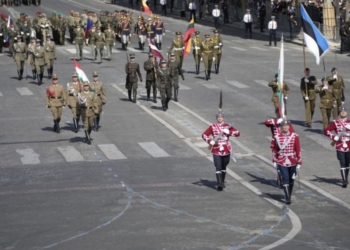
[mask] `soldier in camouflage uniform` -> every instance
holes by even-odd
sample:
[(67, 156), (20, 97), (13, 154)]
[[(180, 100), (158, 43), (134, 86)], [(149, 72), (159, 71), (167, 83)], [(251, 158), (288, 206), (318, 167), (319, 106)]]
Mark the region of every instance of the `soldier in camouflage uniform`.
[(29, 22), (28, 21), (25, 17), (23, 20), (23, 21), (19, 27), (19, 31), (22, 37), (23, 42), (27, 45), (29, 44), (30, 40), (31, 29), (31, 25), (27, 23)]
[(180, 32), (176, 32), (176, 39), (173, 40), (168, 52), (169, 54), (174, 51), (176, 59), (179, 63), (180, 69), (182, 70), (183, 57), (184, 43), (184, 42), (181, 35), (183, 34)]
[(96, 96), (96, 106), (95, 110), (94, 123), (95, 131), (98, 131), (100, 126), (99, 126), (102, 110), (102, 106), (106, 104), (107, 99), (106, 95), (106, 91), (103, 83), (98, 81), (98, 74), (95, 70), (95, 72), (93, 72), (93, 80), (90, 84), (90, 91), (94, 92)]
[(202, 42), (200, 47), (202, 52), (202, 56), (205, 68), (205, 72), (206, 80), (210, 79), (211, 70), (213, 58), (213, 52), (214, 46), (210, 38), (210, 35), (206, 34), (208, 35), (205, 35), (205, 40)]
[(71, 111), (73, 116), (74, 133), (75, 132), (76, 134), (79, 130), (79, 124), (81, 110), (80, 112), (80, 106), (78, 100), (78, 96), (81, 92), (83, 88), (81, 83), (79, 82), (78, 81), (78, 76), (76, 72), (73, 72), (72, 77), (72, 82), (67, 83), (67, 91), (68, 95), (67, 100), (67, 104)]
[(64, 18), (62, 13), (58, 13), (57, 28), (57, 33), (58, 41), (57, 41), (59, 45), (64, 45), (65, 43), (65, 35), (67, 24), (67, 20)]
[(310, 127), (312, 126), (312, 122), (315, 106), (316, 98), (315, 87), (317, 84), (317, 80), (315, 76), (310, 76), (310, 69), (306, 68), (304, 74), (305, 72), (305, 77), (301, 78), (300, 89), (304, 100), (305, 110), (305, 118), (306, 116), (305, 122), (305, 126)]
[(333, 85), (328, 85), (328, 81), (324, 78), (322, 78), (321, 83), (321, 85), (316, 87), (315, 92), (319, 94), (320, 98), (319, 106), (323, 119), (323, 129), (324, 129), (328, 126), (330, 119), (332, 111), (333, 105)]
[(200, 64), (202, 52), (201, 49), (201, 45), (202, 41), (200, 37), (200, 32), (198, 31), (195, 32), (195, 36), (193, 39), (192, 37), (193, 54), (195, 62), (196, 71), (196, 75), (198, 75), (200, 70)]
[(333, 120), (334, 120), (338, 119), (338, 115), (339, 109), (342, 105), (342, 104), (345, 100), (345, 94), (344, 96), (345, 87), (343, 77), (338, 75), (337, 69), (333, 67), (331, 71), (332, 75), (333, 76), (329, 76), (325, 79), (328, 81), (328, 85), (331, 86), (333, 86), (333, 100), (334, 98), (333, 107)]
[[(271, 101), (274, 103), (276, 118), (283, 118), (283, 117), (280, 117), (279, 110), (279, 105), (280, 107), (278, 95), (277, 93), (278, 91), (278, 74), (275, 74), (275, 80), (268, 83), (268, 86), (272, 88), (273, 94)], [(283, 81), (284, 95), (284, 101), (283, 99), (285, 106), (284, 118), (287, 115), (287, 107), (286, 102), (288, 98), (290, 90), (289, 89), (288, 85), (284, 82)]]
[(157, 85), (160, 92), (163, 112), (164, 110), (165, 112), (168, 108), (168, 104), (171, 99), (172, 95), (172, 78), (171, 71), (167, 66), (167, 61), (163, 60), (160, 65), (160, 66), (157, 71)]
[(174, 90), (174, 101), (177, 102), (178, 100), (179, 81), (179, 73), (181, 76), (183, 81), (185, 80), (181, 69), (178, 61), (176, 61), (174, 52), (170, 54), (170, 59), (167, 64), (168, 69), (169, 68), (171, 76), (172, 76), (171, 81), (172, 81), (171, 84), (173, 86)]
[(223, 43), (223, 41), (220, 35), (219, 34), (218, 30), (214, 30), (214, 36), (212, 40), (212, 42), (214, 46), (213, 52), (214, 58), (213, 57), (214, 63), (215, 73), (217, 74), (219, 73), (219, 69), (221, 58)]
[(157, 103), (156, 97), (157, 95), (156, 80), (157, 74), (158, 64), (154, 57), (152, 53), (149, 53), (149, 58), (148, 60), (144, 62), (144, 69), (146, 72), (146, 81), (147, 97), (147, 101), (151, 100), (150, 99), (151, 87), (153, 90), (153, 102), (156, 103)]
[[(126, 63), (125, 67), (125, 71), (127, 75), (126, 78), (126, 89), (128, 89), (128, 97), (130, 101), (133, 101), (133, 103), (136, 103), (136, 99), (138, 84), (138, 80), (139, 78), (141, 83), (142, 81), (142, 76), (140, 72), (140, 68), (138, 63), (135, 62), (135, 54), (130, 54), (130, 59), (128, 63)], [(131, 98), (131, 92), (133, 97)]]

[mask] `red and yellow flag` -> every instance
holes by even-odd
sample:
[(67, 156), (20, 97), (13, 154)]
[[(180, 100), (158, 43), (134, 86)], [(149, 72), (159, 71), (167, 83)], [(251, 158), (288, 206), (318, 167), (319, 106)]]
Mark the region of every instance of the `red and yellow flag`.
[(191, 44), (192, 40), (191, 37), (193, 33), (195, 33), (194, 21), (193, 17), (189, 23), (187, 30), (184, 36), (184, 43), (185, 45), (184, 56), (186, 56), (190, 53), (191, 49)]
[(146, 1), (144, 0), (142, 0), (142, 6), (144, 10), (144, 12), (150, 15), (152, 15), (152, 12), (146, 3)]

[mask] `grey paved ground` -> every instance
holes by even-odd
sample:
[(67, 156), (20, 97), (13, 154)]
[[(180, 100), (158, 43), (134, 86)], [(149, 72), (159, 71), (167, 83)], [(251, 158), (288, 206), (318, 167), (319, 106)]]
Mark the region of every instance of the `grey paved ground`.
[[(285, 42), (285, 77), (291, 89), (288, 105), (288, 115), (301, 139), (304, 163), (301, 172), (300, 187), (296, 185), (291, 206), (285, 207), (282, 191), (275, 187), (275, 173), (270, 163), (269, 130), (262, 124), (265, 120), (274, 116), (270, 90), (266, 85), (278, 69), (279, 49), (267, 46), (267, 36), (254, 32), (254, 40), (245, 40), (241, 29), (226, 26), (222, 28), (224, 51), (220, 74), (212, 74), (212, 81), (205, 81), (203, 69), (199, 76), (195, 75), (192, 55), (184, 60), (185, 80), (181, 83), (179, 103), (171, 102), (168, 112), (160, 111), (160, 105), (145, 101), (144, 83), (140, 83), (137, 105), (126, 101), (124, 85), (125, 54), (118, 43), (112, 62), (104, 61), (100, 66), (86, 59), (79, 63), (90, 79), (92, 71), (97, 70), (108, 91), (108, 103), (104, 107), (100, 132), (92, 132), (93, 143), (90, 147), (84, 143), (83, 133), (73, 134), (70, 110), (65, 109), (61, 135), (53, 133), (51, 112), (45, 107), (45, 88), (50, 82), (44, 78), (45, 85), (38, 86), (30, 79), (17, 81), (14, 61), (5, 54), (0, 56), (0, 125), (0, 226), (0, 249), (229, 249), (349, 249), (349, 220), (350, 199), (348, 190), (340, 187), (339, 169), (334, 150), (329, 146), (329, 142), (321, 133), (321, 114), (317, 108), (312, 129), (305, 129), (303, 104), (298, 84), (302, 74), (303, 63), (301, 46)], [(225, 192), (216, 192), (213, 168), (210, 155), (200, 137), (203, 130), (214, 120), (220, 88), (224, 91), (224, 108), (228, 122), (241, 131), (241, 137), (233, 141), (235, 162), (231, 161)], [(49, 14), (54, 8), (67, 15), (71, 9), (79, 10), (86, 8), (94, 11), (119, 8), (103, 2), (78, 0), (47, 1), (40, 7), (22, 7), (0, 10), (17, 15), (23, 11), (33, 16), (38, 10)], [(348, 57), (331, 51), (325, 56), (326, 72), (316, 64), (313, 56), (307, 53), (307, 65), (318, 79), (329, 74), (331, 67), (336, 66), (348, 85), (350, 77), (348, 70)], [(57, 47), (58, 57), (55, 68), (61, 84), (67, 84), (74, 69), (72, 58), (75, 47), (67, 43), (64, 47)], [(163, 47), (163, 56), (177, 30), (185, 31), (188, 23), (177, 18), (165, 17), (164, 21), (167, 30)], [(140, 63), (147, 59), (147, 54), (138, 51), (134, 37), (130, 52), (136, 52), (136, 60)], [(195, 27), (203, 34), (212, 32), (212, 27), (199, 24)]]

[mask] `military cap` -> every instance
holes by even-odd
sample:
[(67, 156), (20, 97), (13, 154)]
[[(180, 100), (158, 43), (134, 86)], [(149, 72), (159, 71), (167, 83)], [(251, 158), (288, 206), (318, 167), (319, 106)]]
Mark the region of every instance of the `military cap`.
[(110, 28), (111, 27), (110, 24), (107, 24), (107, 28)]
[(22, 37), (21, 36), (17, 36), (17, 39), (22, 39)]
[(46, 37), (51, 37), (50, 34), (47, 34)]
[(305, 68), (305, 71), (310, 71), (310, 69), (309, 68)]
[(340, 112), (344, 110), (347, 111), (346, 107), (345, 106), (341, 106), (339, 109), (339, 113)]
[(45, 16), (46, 18), (46, 14), (44, 13), (42, 13), (41, 16), (44, 17)]
[(225, 117), (224, 113), (221, 111), (220, 111), (216, 114), (216, 118), (221, 117)]
[(337, 70), (337, 68), (333, 67), (331, 71), (332, 72), (335, 70)]
[(58, 79), (58, 76), (55, 72), (52, 76), (52, 78), (53, 80)]
[(149, 57), (153, 57), (154, 56), (153, 53), (149, 53)]
[(36, 15), (41, 15), (41, 12), (37, 12)]
[(250, 12), (250, 9), (246, 9), (247, 12)]
[(280, 126), (289, 125), (292, 123), (288, 120), (284, 119), (280, 124)]
[(83, 84), (83, 86), (89, 86), (89, 82), (88, 81), (84, 81)]
[(220, 32), (216, 29), (212, 32), (216, 33)]
[(152, 21), (152, 18), (150, 17), (146, 20), (151, 21)]
[(29, 38), (32, 40), (36, 40), (36, 37), (32, 36), (34, 37)]
[(200, 31), (195, 31), (195, 35), (199, 35), (200, 33)]
[(178, 31), (174, 34), (179, 35), (181, 35), (181, 33), (182, 32)]
[(98, 72), (96, 71), (93, 72), (93, 77), (97, 77), (98, 76)]
[(175, 54), (176, 53), (172, 52), (171, 51), (170, 56), (175, 56)]
[(39, 43), (42, 41), (39, 39), (37, 39), (36, 42)]
[(167, 60), (165, 59), (164, 58), (161, 62), (161, 64), (166, 63), (167, 63)]
[(210, 38), (210, 36), (211, 35), (207, 34), (206, 33), (205, 38)]
[(131, 58), (135, 58), (135, 54), (130, 54), (129, 57)]
[(73, 72), (72, 75), (72, 77), (78, 77), (77, 72)]
[(139, 15), (141, 16), (138, 16), (138, 19), (143, 19), (143, 16)]

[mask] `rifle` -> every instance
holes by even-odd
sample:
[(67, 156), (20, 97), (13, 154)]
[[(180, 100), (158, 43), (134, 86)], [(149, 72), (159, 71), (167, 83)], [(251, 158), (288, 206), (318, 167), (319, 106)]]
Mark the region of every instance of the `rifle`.
[[(340, 133), (339, 131), (339, 133), (335, 136), (339, 136), (338, 137), (340, 140), (341, 136), (343, 136), (345, 132), (345, 126)], [(332, 146), (333, 146), (337, 143), (336, 142), (335, 140), (331, 140), (333, 141), (329, 144)]]

